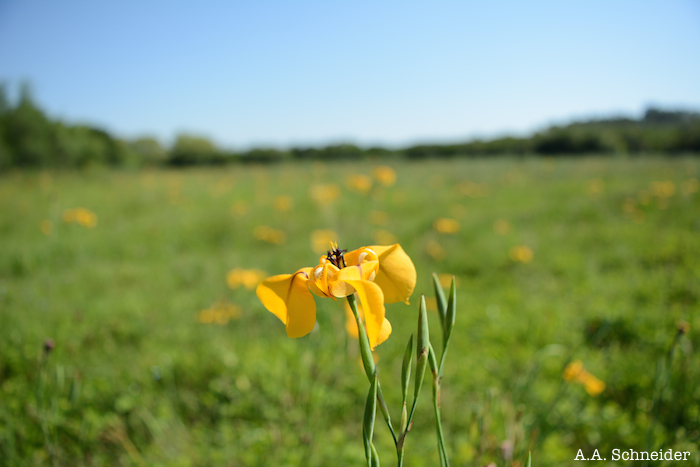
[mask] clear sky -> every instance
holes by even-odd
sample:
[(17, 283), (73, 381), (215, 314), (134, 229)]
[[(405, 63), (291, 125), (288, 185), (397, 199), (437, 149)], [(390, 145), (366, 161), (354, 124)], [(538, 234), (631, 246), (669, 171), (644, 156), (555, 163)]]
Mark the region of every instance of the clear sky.
[(648, 105), (700, 110), (700, 1), (401, 1), (306, 2), (284, 1), (217, 2), (201, 1), (0, 1), (0, 79), (15, 89), (22, 79), (31, 83), (36, 101), (53, 117), (100, 126), (124, 138), (150, 134), (169, 144), (180, 130), (207, 136), (225, 148), (240, 149), (256, 146), (320, 145), (337, 141), (396, 146), (425, 141), (454, 141), (536, 130), (552, 122), (566, 122), (576, 118), (626, 114), (638, 117)]

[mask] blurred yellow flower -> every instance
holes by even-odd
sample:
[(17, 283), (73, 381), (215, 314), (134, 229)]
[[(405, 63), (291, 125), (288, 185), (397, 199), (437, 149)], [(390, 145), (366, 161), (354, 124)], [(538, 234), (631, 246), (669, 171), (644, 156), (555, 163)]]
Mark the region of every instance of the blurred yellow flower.
[(660, 198), (669, 198), (675, 194), (676, 188), (674, 182), (670, 181), (655, 181), (650, 184), (651, 191), (654, 195)]
[(232, 179), (222, 178), (217, 183), (210, 186), (209, 189), (210, 195), (215, 198), (218, 198), (226, 194), (233, 189), (234, 183)]
[(89, 228), (94, 228), (97, 224), (97, 217), (95, 213), (85, 208), (79, 207), (80, 208), (69, 209), (65, 210), (62, 215), (64, 222), (69, 223), (77, 223), (84, 227)]
[(319, 205), (324, 206), (331, 204), (340, 196), (340, 188), (335, 184), (315, 184), (310, 187), (309, 192), (310, 198)]
[(375, 242), (379, 244), (390, 244), (397, 243), (398, 240), (397, 237), (387, 230), (380, 229), (374, 231), (372, 237)]
[(564, 370), (562, 375), (565, 380), (569, 382), (576, 382), (583, 385), (588, 394), (594, 397), (600, 394), (605, 389), (606, 385), (603, 381), (597, 378), (585, 370), (583, 363), (579, 359), (568, 364)]
[(623, 211), (628, 214), (632, 214), (636, 212), (637, 208), (637, 201), (635, 198), (629, 197), (625, 199), (625, 200), (622, 207)]
[(372, 187), (372, 180), (368, 176), (360, 174), (349, 176), (347, 180), (347, 185), (350, 190), (355, 191), (361, 193), (366, 193), (370, 191)]
[(347, 253), (332, 243), (327, 255), (321, 256), (319, 266), (302, 268), (293, 274), (282, 274), (267, 278), (257, 287), (256, 294), (265, 307), (284, 323), (289, 337), (301, 337), (311, 332), (316, 322), (316, 306), (312, 294), (336, 300), (356, 293), (363, 312), (369, 344), (372, 349), (386, 340), (391, 332), (391, 326), (385, 316), (384, 303), (407, 302), (416, 285), (416, 272), (412, 261), (399, 245), (363, 247)]
[(437, 261), (441, 261), (445, 259), (446, 255), (446, 251), (437, 241), (433, 240), (429, 240), (426, 244), (426, 252)]
[(494, 222), (493, 227), (493, 231), (498, 235), (506, 235), (511, 231), (512, 227), (511, 223), (507, 220), (503, 219), (499, 219)]
[(460, 229), (460, 225), (455, 219), (447, 218), (439, 218), (434, 221), (433, 226), (434, 230), (440, 233), (447, 234), (453, 234), (457, 233)]
[(370, 214), (369, 218), (370, 222), (376, 225), (386, 225), (389, 221), (389, 217), (387, 213), (383, 211), (372, 211)]
[(227, 273), (227, 283), (230, 288), (236, 289), (242, 286), (252, 291), (268, 274), (263, 271), (255, 269), (251, 269), (249, 270), (241, 268), (235, 268)]
[(639, 203), (643, 205), (647, 205), (651, 203), (652, 199), (652, 195), (650, 191), (646, 190), (642, 190), (638, 193), (637, 197), (639, 201)]
[[(438, 279), (440, 283), (443, 288), (448, 288), (451, 286), (452, 278), (454, 277), (453, 274), (445, 273), (441, 273), (439, 274), (438, 275)], [(455, 285), (457, 286), (459, 283), (459, 279), (455, 277)]]
[(512, 247), (509, 253), (510, 258), (514, 261), (518, 262), (527, 263), (531, 262), (534, 256), (532, 249), (527, 246), (524, 246), (516, 246)]
[(425, 298), (426, 302), (426, 307), (428, 311), (431, 311), (436, 312), (437, 310), (437, 301), (436, 297), (427, 297)]
[(271, 244), (275, 244), (279, 245), (285, 243), (287, 238), (285, 231), (275, 229), (271, 227), (263, 225), (259, 225), (253, 229), (253, 234), (255, 238)]
[(682, 183), (682, 191), (685, 196), (690, 195), (699, 191), (700, 189), (700, 181), (694, 178), (692, 178), (687, 180)]
[(231, 212), (234, 217), (239, 218), (243, 216), (248, 213), (249, 209), (249, 204), (245, 201), (237, 201), (237, 202), (233, 204), (231, 208)]
[(207, 309), (198, 311), (195, 315), (195, 318), (198, 322), (206, 324), (214, 324), (223, 325), (227, 324), (230, 320), (234, 320), (240, 318), (241, 311), (239, 306), (228, 302), (221, 301), (213, 305)]
[(459, 184), (458, 188), (461, 194), (474, 198), (487, 197), (490, 193), (490, 186), (486, 183), (481, 184), (466, 180)]
[(274, 206), (275, 210), (282, 212), (286, 212), (292, 209), (293, 205), (293, 200), (290, 196), (282, 195), (275, 198), (274, 202)]
[(388, 166), (378, 166), (373, 169), (373, 177), (381, 184), (386, 187), (389, 187), (394, 185), (396, 181), (397, 177), (396, 171), (392, 168)]
[(430, 187), (434, 189), (434, 190), (438, 190), (442, 188), (444, 184), (444, 180), (442, 176), (436, 174), (430, 177), (429, 182)]
[(327, 251), (327, 247), (330, 243), (338, 240), (338, 236), (336, 232), (332, 230), (324, 229), (319, 230), (313, 230), (310, 235), (311, 241), (311, 245), (313, 253), (321, 254)]
[(40, 225), (40, 229), (42, 233), (48, 236), (49, 234), (50, 236), (53, 231), (53, 222), (47, 219), (45, 219), (41, 221)]
[(600, 178), (595, 178), (588, 181), (586, 187), (586, 192), (590, 197), (595, 198), (599, 196), (604, 192), (605, 186), (604, 181)]

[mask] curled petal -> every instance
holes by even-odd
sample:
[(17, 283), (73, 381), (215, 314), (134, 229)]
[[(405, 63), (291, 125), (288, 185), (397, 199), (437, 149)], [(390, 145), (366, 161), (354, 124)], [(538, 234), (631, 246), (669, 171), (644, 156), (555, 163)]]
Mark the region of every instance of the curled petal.
[(338, 280), (352, 286), (356, 292), (364, 312), (365, 324), (367, 334), (371, 348), (373, 349), (382, 342), (379, 337), (387, 338), (391, 331), (390, 325), (384, 329), (384, 336), (382, 332), (385, 319), (384, 297), (381, 288), (375, 283), (370, 281), (362, 280), (360, 268), (352, 267), (341, 269), (338, 275)]
[(302, 268), (294, 274), (284, 274), (270, 277), (259, 284), (256, 290), (256, 294), (265, 307), (285, 324), (288, 336), (293, 338), (301, 337), (310, 333), (316, 323), (316, 305), (307, 285), (313, 268)]
[(417, 277), (415, 267), (410, 258), (404, 251), (399, 244), (389, 246), (373, 246), (369, 247), (377, 254), (379, 262), (379, 267), (374, 282), (381, 287), (384, 294), (385, 303), (403, 302), (407, 303), (415, 287)]
[(329, 297), (336, 301), (336, 297), (344, 297), (351, 294), (355, 290), (347, 290), (352, 289), (345, 285), (336, 281), (339, 269), (334, 265), (329, 262), (324, 262), (313, 268), (313, 276), (309, 284), (311, 291), (315, 294), (322, 297)]

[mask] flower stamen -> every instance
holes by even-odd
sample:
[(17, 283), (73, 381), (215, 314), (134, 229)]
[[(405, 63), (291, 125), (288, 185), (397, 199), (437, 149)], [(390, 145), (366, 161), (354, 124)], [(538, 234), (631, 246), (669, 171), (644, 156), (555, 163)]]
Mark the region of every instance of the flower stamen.
[(334, 265), (339, 269), (341, 269), (347, 266), (345, 261), (344, 254), (348, 250), (340, 250), (335, 242), (331, 242), (330, 247), (327, 253), (327, 259)]

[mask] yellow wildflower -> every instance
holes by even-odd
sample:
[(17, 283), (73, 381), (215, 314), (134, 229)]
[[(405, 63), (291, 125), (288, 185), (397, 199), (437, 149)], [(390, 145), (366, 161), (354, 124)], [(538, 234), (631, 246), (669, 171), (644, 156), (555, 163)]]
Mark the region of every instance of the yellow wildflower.
[(521, 246), (515, 246), (511, 248), (509, 255), (512, 260), (518, 262), (527, 263), (531, 262), (534, 256), (532, 249), (527, 246)]
[(311, 234), (311, 241), (312, 249), (314, 253), (321, 254), (326, 251), (326, 248), (331, 241), (338, 238), (337, 233), (332, 230), (324, 229), (318, 230), (313, 230)]
[(248, 270), (240, 268), (233, 268), (227, 275), (227, 283), (230, 288), (236, 289), (242, 286), (250, 290), (254, 289), (265, 277), (266, 273), (263, 271), (255, 269)]
[(97, 217), (95, 213), (85, 208), (79, 207), (80, 208), (68, 209), (64, 211), (62, 217), (65, 223), (77, 223), (84, 227), (90, 228), (94, 228), (97, 224)]
[(692, 178), (683, 182), (682, 187), (683, 194), (687, 196), (697, 192), (700, 190), (700, 182), (696, 178)]
[(650, 184), (651, 190), (656, 197), (663, 198), (667, 198), (673, 196), (675, 193), (676, 189), (675, 185), (673, 181), (655, 181)]
[(373, 232), (373, 239), (376, 243), (383, 244), (390, 244), (397, 243), (397, 237), (387, 230), (380, 229)]
[(265, 225), (261, 225), (254, 228), (253, 234), (256, 239), (264, 241), (271, 244), (285, 244), (287, 237), (284, 231), (275, 229)]
[(48, 236), (53, 232), (53, 222), (47, 219), (45, 219), (41, 221), (40, 225), (40, 229), (42, 233)]
[(440, 233), (447, 234), (453, 234), (457, 233), (460, 229), (460, 225), (455, 219), (445, 218), (439, 218), (434, 221), (433, 226), (434, 230)]
[(340, 188), (335, 184), (318, 184), (310, 187), (309, 191), (309, 195), (312, 200), (321, 206), (325, 206), (330, 204), (338, 198), (340, 194)]
[(231, 209), (231, 213), (232, 213), (234, 217), (239, 218), (243, 216), (248, 213), (249, 209), (249, 204), (245, 201), (239, 201), (232, 205)]
[(372, 180), (368, 176), (359, 174), (348, 177), (347, 181), (347, 185), (350, 190), (355, 191), (361, 193), (366, 193), (370, 191), (372, 187)]
[(437, 261), (441, 261), (445, 259), (446, 255), (446, 251), (438, 242), (434, 240), (429, 240), (426, 245), (426, 252)]
[(388, 337), (384, 303), (407, 302), (416, 284), (416, 271), (412, 262), (400, 245), (363, 247), (348, 253), (338, 249), (336, 244), (331, 244), (330, 250), (320, 258), (319, 266), (302, 268), (293, 274), (282, 274), (267, 278), (257, 287), (256, 294), (265, 307), (285, 324), (288, 337), (300, 337), (308, 334), (313, 329), (316, 322), (316, 307), (312, 293), (320, 297), (336, 299), (356, 294), (363, 309), (367, 334), (371, 348), (380, 344)]
[(274, 207), (276, 211), (285, 212), (291, 210), (293, 206), (293, 199), (289, 196), (283, 195), (275, 198), (274, 203)]
[(389, 217), (387, 213), (383, 211), (372, 211), (369, 218), (370, 222), (377, 225), (386, 225), (389, 221)]
[(600, 178), (595, 178), (588, 181), (586, 188), (586, 192), (591, 198), (595, 198), (600, 196), (604, 192), (605, 186), (604, 181)]
[(565, 380), (569, 382), (576, 382), (583, 385), (588, 394), (594, 397), (600, 394), (605, 389), (606, 385), (603, 381), (594, 376), (585, 370), (583, 364), (579, 359), (568, 364), (564, 370), (562, 375)]
[(385, 187), (389, 187), (394, 185), (397, 179), (397, 175), (394, 169), (390, 167), (386, 166), (379, 166), (374, 168), (373, 173), (374, 178)]
[(226, 302), (218, 302), (207, 309), (199, 311), (195, 314), (195, 318), (198, 322), (206, 324), (216, 324), (223, 325), (227, 324), (230, 320), (234, 320), (240, 318), (240, 306)]
[(505, 235), (509, 233), (512, 228), (511, 224), (508, 220), (502, 219), (498, 219), (500, 220), (495, 221), (493, 225), (493, 231), (498, 235)]

